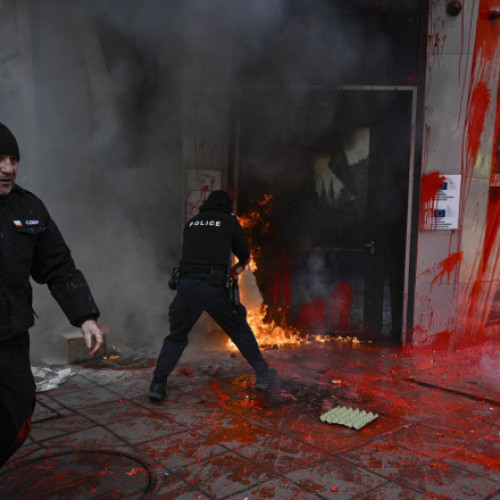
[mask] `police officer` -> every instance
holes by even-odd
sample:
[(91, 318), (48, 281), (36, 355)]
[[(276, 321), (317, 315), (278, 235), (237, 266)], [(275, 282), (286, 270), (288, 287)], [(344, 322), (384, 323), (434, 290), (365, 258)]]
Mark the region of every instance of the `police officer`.
[(0, 468), (29, 435), (35, 400), (35, 385), (30, 366), (28, 329), (34, 324), (30, 275), (37, 283), (48, 284), (51, 293), (68, 318), (71, 324), (81, 328), (85, 342), (92, 355), (98, 352), (103, 344), (102, 330), (96, 322), (99, 312), (84, 277), (76, 268), (69, 250), (41, 200), (15, 183), (20, 156), (17, 141), (9, 129), (0, 122)]
[(255, 338), (246, 320), (246, 309), (240, 304), (234, 304), (230, 299), (227, 287), (228, 264), (231, 252), (240, 260), (230, 270), (233, 275), (241, 273), (250, 260), (250, 252), (241, 227), (236, 217), (232, 213), (232, 202), (227, 192), (219, 190), (211, 193), (207, 200), (201, 205), (198, 215), (189, 220), (184, 227), (182, 257), (179, 268), (180, 277), (176, 296), (169, 310), (170, 334), (165, 338), (157, 363), (150, 388), (149, 397), (152, 402), (160, 402), (165, 396), (165, 386), (168, 376), (174, 368), (188, 343), (188, 334), (204, 310), (224, 329), (256, 374), (256, 388), (265, 389), (270, 387), (276, 377), (276, 371), (269, 368), (261, 353)]

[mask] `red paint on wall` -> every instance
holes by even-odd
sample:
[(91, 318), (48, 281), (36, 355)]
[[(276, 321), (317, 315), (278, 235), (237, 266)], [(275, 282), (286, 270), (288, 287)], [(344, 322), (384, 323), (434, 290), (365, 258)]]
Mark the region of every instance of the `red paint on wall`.
[(447, 350), (450, 345), (450, 339), (452, 335), (452, 331), (448, 330), (444, 330), (431, 336), (428, 336), (421, 346), (426, 349), (437, 350)]
[(422, 177), (421, 190), (421, 204), (425, 204), (430, 203), (434, 200), (438, 192), (446, 178), (438, 172), (432, 172)]
[(298, 315), (300, 326), (307, 329), (319, 329), (323, 331), (334, 331), (342, 333), (348, 333), (351, 329), (351, 324), (350, 315), (352, 300), (352, 284), (349, 282), (342, 282), (337, 284), (331, 294), (330, 298), (326, 301), (321, 297), (317, 298), (313, 301), (302, 305)]
[(438, 282), (442, 283), (445, 275), (447, 275), (448, 283), (449, 283), (450, 276), (453, 270), (459, 265), (463, 258), (463, 253), (461, 250), (450, 255), (439, 263), (438, 266), (440, 269), (439, 273), (435, 276), (431, 283), (434, 284)]
[(352, 301), (352, 284), (349, 282), (342, 282), (337, 284), (331, 296), (331, 301), (329, 315), (329, 324), (342, 332), (350, 332), (350, 313)]
[(435, 205), (436, 196), (446, 178), (438, 172), (432, 172), (422, 177), (421, 187), (420, 208), (420, 220), (425, 227), (428, 227), (428, 223), (432, 220), (432, 216)]
[(299, 317), (300, 326), (304, 328), (311, 328), (315, 329), (320, 328), (324, 329), (324, 325), (323, 320), (326, 310), (326, 303), (322, 298), (318, 298), (312, 302), (303, 305), (299, 311), (298, 315)]
[[(489, 153), (481, 143), (485, 139), (489, 141), (490, 130), (485, 130), (486, 117), (491, 107), (491, 88), (498, 88), (498, 66), (500, 31), (497, 23), (493, 22), (485, 14), (497, 3), (492, 0), (480, 0), (473, 62), (471, 72), (471, 86), (468, 98), (466, 148), (464, 152), (462, 171), (464, 187), (462, 205), (467, 201), (473, 173), (480, 152), (488, 159)], [(478, 246), (475, 271), (465, 292), (461, 295), (458, 313), (457, 329), (459, 333), (452, 338), (455, 349), (483, 343), (486, 337), (486, 325), (498, 282), (500, 270), (499, 262), (500, 252), (497, 242), (500, 220), (500, 211), (498, 199), (494, 195), (490, 186), (483, 244)], [(494, 144), (498, 144), (500, 132), (500, 102), (497, 95), (495, 126), (494, 125)], [(498, 147), (493, 147), (492, 154), (491, 186), (499, 161)]]
[[(483, 343), (487, 334), (486, 327), (500, 279), (500, 250), (498, 242), (498, 236), (500, 229), (500, 186), (497, 186), (497, 176), (500, 172), (500, 88), (497, 103), (495, 126), (494, 144), (492, 152), (492, 164), (484, 240), (475, 279), (467, 298), (466, 310), (467, 314), (461, 320), (462, 331), (466, 333), (460, 341), (462, 345), (478, 344)], [(497, 338), (500, 332), (496, 331)]]
[[(463, 271), (474, 273), (467, 276), (458, 273), (462, 257), (462, 227), (458, 228), (457, 237), (458, 248), (454, 249), (450, 245), (449, 256), (438, 264), (438, 273), (432, 280), (432, 285), (450, 281), (451, 272), (457, 271), (455, 285), (461, 284), (456, 322), (447, 330), (431, 336), (432, 324), (428, 325), (425, 331), (415, 331), (413, 337), (417, 345), (435, 346), (439, 348), (453, 347), (457, 349), (483, 343), (486, 337), (486, 325), (494, 296), (500, 279), (500, 252), (498, 241), (500, 222), (500, 209), (498, 199), (493, 193), (494, 189), (490, 188), (486, 220), (482, 219), (484, 200), (469, 199), (476, 191), (470, 188), (476, 184), (475, 168), (488, 166), (490, 155), (487, 145), (491, 142), (492, 126), (491, 122), (492, 102), (492, 89), (498, 89), (498, 62), (500, 54), (500, 28), (498, 23), (491, 21), (486, 14), (497, 3), (493, 0), (478, 0), (477, 5), (479, 14), (474, 28), (472, 18), (469, 32), (476, 36), (462, 47), (465, 54), (472, 52), (468, 90), (465, 84), (463, 88), (468, 92), (459, 107), (465, 109), (465, 130), (463, 141), (461, 165), (462, 181), (461, 208), (467, 210), (467, 223), (485, 227), (484, 238), (466, 242), (469, 248), (476, 244), (476, 256), (472, 255)], [(427, 226), (436, 195), (441, 183), (438, 179), (438, 172), (423, 177), (420, 220)], [(500, 144), (500, 101), (497, 97), (496, 107), (495, 144)], [(428, 311), (422, 313), (428, 320), (445, 304), (429, 303)], [(499, 149), (497, 146), (492, 153), (492, 179), (498, 163)], [(423, 166), (425, 166), (427, 151), (423, 151)], [(428, 274), (432, 269), (420, 274)], [(467, 49), (473, 46), (473, 51)]]
[(468, 158), (476, 159), (480, 144), (484, 128), (485, 117), (491, 102), (490, 92), (485, 82), (484, 81), (480, 81), (473, 90), (470, 105), (468, 116), (467, 154)]

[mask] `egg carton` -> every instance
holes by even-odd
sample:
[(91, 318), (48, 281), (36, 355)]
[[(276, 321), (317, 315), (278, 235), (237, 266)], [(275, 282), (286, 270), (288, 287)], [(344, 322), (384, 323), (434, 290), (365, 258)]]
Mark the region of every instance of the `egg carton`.
[(359, 430), (366, 425), (380, 416), (374, 413), (356, 409), (337, 406), (320, 416), (320, 420), (324, 423), (334, 424), (338, 424)]

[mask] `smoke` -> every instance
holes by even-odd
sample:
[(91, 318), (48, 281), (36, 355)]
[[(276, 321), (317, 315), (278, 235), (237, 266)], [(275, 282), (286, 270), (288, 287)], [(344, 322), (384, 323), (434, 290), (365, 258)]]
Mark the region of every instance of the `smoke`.
[[(158, 348), (168, 327), (167, 312), (173, 294), (166, 286), (170, 271), (180, 257), (181, 232), (184, 219), (184, 168), (203, 167), (204, 163), (190, 165), (190, 134), (204, 135), (212, 128), (225, 128), (229, 104), (236, 93), (237, 74), (243, 66), (259, 58), (262, 50), (262, 34), (272, 29), (282, 13), (281, 1), (230, 2), (226, 1), (205, 2), (196, 0), (180, 2), (145, 1), (67, 2), (60, 0), (34, 1), (29, 3), (28, 13), (36, 22), (31, 35), (34, 49), (32, 56), (33, 86), (36, 108), (30, 110), (37, 140), (30, 139), (26, 116), (3, 120), (15, 130), (22, 149), (19, 182), (42, 198), (65, 237), (78, 267), (84, 272), (101, 311), (100, 321), (111, 344), (141, 343)], [(45, 289), (34, 285), (34, 307), (39, 317), (32, 332), (33, 350), (40, 356), (50, 355), (61, 341), (58, 334), (72, 329)], [(14, 7), (1, 5), (5, 23), (17, 15)], [(0, 109), (2, 115), (10, 114), (11, 104), (6, 100)]]
[[(247, 112), (242, 131), (262, 128), (260, 144), (247, 137), (246, 164), (254, 166), (254, 182), (293, 184), (302, 177), (301, 153), (293, 142), (301, 135), (300, 146), (308, 146), (330, 128), (340, 103), (313, 90), (324, 85), (333, 87), (343, 81), (362, 82), (367, 67), (374, 68), (382, 61), (387, 65), (388, 43), (386, 37), (366, 30), (359, 18), (337, 16), (331, 2), (294, 2), (282, 0), (169, 0), (116, 0), (98, 1), (30, 0), (27, 12), (30, 17), (32, 86), (23, 87), (35, 101), (34, 107), (26, 110), (24, 93), (13, 93), (7, 82), (22, 80), (17, 65), (3, 64), (12, 78), (0, 80), (0, 119), (16, 131), (22, 150), (19, 183), (42, 197), (72, 250), (76, 263), (88, 280), (102, 314), (100, 320), (113, 344), (140, 342), (158, 348), (168, 325), (168, 305), (174, 296), (166, 286), (170, 271), (179, 259), (184, 218), (185, 171), (190, 168), (226, 169), (236, 103), (252, 108), (252, 92), (264, 88), (281, 88), (279, 99), (272, 95), (253, 101), (255, 113)], [(61, 334), (71, 328), (44, 288), (35, 286), (35, 308), (39, 317), (32, 336), (35, 351), (49, 353)], [(14, 26), (17, 13), (13, 2), (1, 2), (2, 25)], [(281, 150), (262, 159), (268, 145), (287, 143), (289, 164)], [(249, 197), (262, 192), (240, 182)], [(9, 50), (15, 60), (15, 50), (9, 37)]]

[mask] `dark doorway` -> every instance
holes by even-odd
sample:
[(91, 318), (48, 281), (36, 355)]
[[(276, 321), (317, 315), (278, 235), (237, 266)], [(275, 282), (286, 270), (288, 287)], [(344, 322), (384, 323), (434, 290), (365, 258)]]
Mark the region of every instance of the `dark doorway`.
[(247, 229), (257, 268), (254, 273), (268, 311), (269, 319), (297, 327), (309, 333), (328, 334), (347, 334), (372, 339), (388, 338), (400, 340), (402, 329), (408, 188), (412, 138), (412, 88), (363, 88), (353, 89), (271, 89), (246, 91), (241, 100), (237, 144), (238, 214), (260, 213), (262, 220)]

